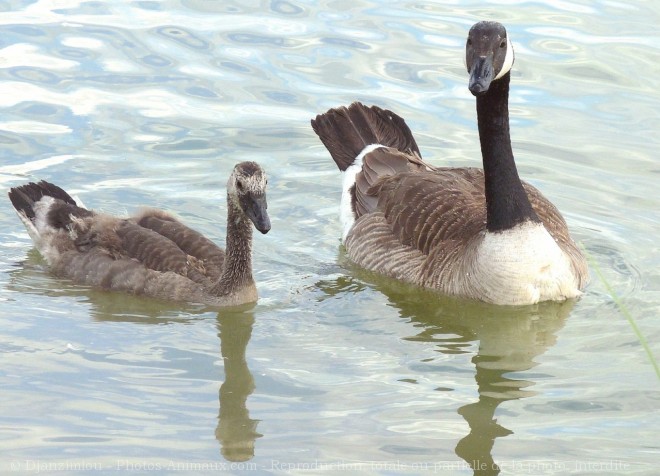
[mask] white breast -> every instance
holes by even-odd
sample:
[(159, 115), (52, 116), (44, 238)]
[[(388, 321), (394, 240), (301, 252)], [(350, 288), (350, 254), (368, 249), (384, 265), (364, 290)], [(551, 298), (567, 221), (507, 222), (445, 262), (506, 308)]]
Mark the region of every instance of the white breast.
[(467, 280), (469, 281), (467, 288), (483, 299), (498, 304), (529, 304), (547, 300), (562, 300), (579, 296), (581, 294), (569, 260), (541, 223), (526, 222), (509, 230), (494, 233), (486, 232), (477, 248), (474, 258), (468, 265)]

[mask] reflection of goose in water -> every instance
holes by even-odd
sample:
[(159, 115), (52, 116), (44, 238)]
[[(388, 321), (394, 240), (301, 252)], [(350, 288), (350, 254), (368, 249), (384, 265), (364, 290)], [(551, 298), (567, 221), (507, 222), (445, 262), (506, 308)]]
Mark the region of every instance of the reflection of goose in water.
[[(217, 317), (217, 326), (225, 377), (219, 389), (219, 410), (215, 435), (220, 444), (223, 457), (230, 461), (247, 461), (254, 456), (255, 439), (263, 435), (256, 432), (258, 421), (250, 419), (246, 403), (248, 397), (254, 390), (254, 381), (246, 361), (246, 348), (251, 336), (254, 316), (251, 310), (256, 304), (251, 303), (218, 312)], [(189, 323), (196, 319), (208, 319), (208, 308), (181, 303), (175, 303), (142, 297), (130, 299), (119, 293), (109, 293), (64, 282), (44, 272), (46, 265), (37, 251), (33, 250), (28, 253), (28, 258), (9, 273), (9, 282), (6, 287), (10, 291), (54, 297), (67, 297), (90, 305), (89, 314), (98, 322), (122, 322), (146, 325), (167, 325)], [(208, 371), (204, 371), (205, 378), (214, 375), (214, 363), (208, 360)], [(92, 353), (87, 358), (105, 358)], [(186, 349), (177, 349), (178, 358)], [(152, 363), (154, 367), (163, 364), (159, 361)], [(188, 374), (192, 368), (188, 366), (184, 369)], [(135, 365), (145, 365), (142, 360)], [(126, 365), (132, 365), (131, 361), (126, 361)], [(205, 353), (201, 358), (207, 358)]]
[(250, 419), (249, 411), (245, 402), (255, 387), (253, 377), (248, 367), (246, 359), (246, 348), (250, 338), (254, 319), (253, 315), (232, 314), (217, 316), (218, 333), (221, 343), (221, 352), (224, 363), (225, 380), (219, 389), (219, 398), (220, 406), (216, 431), (216, 438), (220, 443), (223, 456), (230, 461), (246, 461), (254, 457), (255, 440), (262, 436), (256, 430), (259, 421)]
[[(439, 298), (437, 294), (352, 268), (352, 274), (361, 277), (386, 296), (393, 307), (414, 326), (417, 334), (403, 338), (410, 341), (436, 344), (438, 352), (450, 355), (471, 353), (475, 342), (479, 342), (478, 352), (471, 358), (476, 370), (476, 381), (479, 394), (478, 401), (461, 406), (457, 410), (470, 426), (470, 433), (460, 440), (455, 448), (456, 454), (472, 466), (475, 475), (498, 475), (500, 470), (492, 455), (493, 446), (496, 438), (508, 435), (514, 432), (498, 424), (494, 415), (498, 406), (504, 401), (535, 396), (530, 389), (536, 382), (510, 377), (509, 373), (527, 371), (538, 364), (533, 360), (555, 344), (556, 334), (562, 327), (575, 301), (549, 302), (523, 307), (503, 307), (450, 298)], [(336, 280), (322, 282), (317, 285), (327, 294), (336, 295), (346, 292), (359, 292), (365, 282), (344, 276)], [(438, 382), (444, 390), (447, 386)]]

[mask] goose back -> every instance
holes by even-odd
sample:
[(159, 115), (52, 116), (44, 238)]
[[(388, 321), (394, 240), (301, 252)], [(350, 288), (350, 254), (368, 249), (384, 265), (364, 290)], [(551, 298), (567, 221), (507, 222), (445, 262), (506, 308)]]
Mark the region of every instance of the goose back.
[(220, 247), (197, 231), (186, 226), (169, 214), (157, 209), (145, 209), (133, 218), (135, 223), (141, 227), (154, 231), (176, 245), (185, 254), (198, 260), (204, 268), (206, 276), (212, 280), (218, 279), (222, 272), (226, 253)]
[[(455, 274), (461, 274), (461, 266), (476, 249), (486, 232), (486, 209), (483, 170), (475, 168), (452, 168), (440, 167), (431, 172), (422, 170), (410, 171), (382, 176), (370, 187), (360, 187), (361, 178), (359, 173), (355, 185), (356, 203), (371, 203), (365, 214), (363, 206), (355, 206), (360, 213), (344, 244), (351, 259), (366, 268), (423, 286), (438, 288), (448, 293), (456, 294), (443, 284), (455, 281)], [(546, 230), (563, 251), (569, 255), (572, 268), (578, 277), (586, 275), (580, 251), (570, 236), (564, 219), (556, 207), (532, 185), (525, 183), (523, 185), (533, 207)], [(379, 149), (380, 154), (388, 154), (387, 150)], [(371, 161), (367, 154), (365, 163)]]

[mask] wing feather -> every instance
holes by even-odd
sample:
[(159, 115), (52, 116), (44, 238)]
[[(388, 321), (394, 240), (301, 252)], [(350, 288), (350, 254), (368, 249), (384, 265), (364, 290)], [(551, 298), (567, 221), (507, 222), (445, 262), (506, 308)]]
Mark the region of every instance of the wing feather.
[(158, 210), (151, 209), (143, 212), (135, 218), (135, 222), (140, 226), (150, 230), (168, 239), (187, 255), (192, 256), (199, 260), (204, 268), (208, 277), (213, 280), (219, 278), (222, 273), (225, 256), (225, 252), (213, 242), (198, 232), (185, 225), (170, 215)]
[(370, 189), (384, 179), (406, 172), (415, 171), (420, 172), (427, 169), (427, 165), (416, 154), (406, 154), (389, 147), (381, 147), (370, 152), (364, 156), (361, 170), (356, 177), (354, 195), (354, 207), (357, 218), (376, 209), (378, 204), (378, 198)]
[(149, 229), (142, 227), (127, 219), (119, 219), (105, 215), (95, 215), (72, 223), (77, 235), (74, 242), (75, 247), (79, 253), (90, 253), (99, 251), (116, 260), (124, 260), (129, 259), (147, 269), (162, 272), (172, 272), (209, 287), (211, 284), (204, 272), (191, 261), (190, 257), (173, 242), (167, 238)]

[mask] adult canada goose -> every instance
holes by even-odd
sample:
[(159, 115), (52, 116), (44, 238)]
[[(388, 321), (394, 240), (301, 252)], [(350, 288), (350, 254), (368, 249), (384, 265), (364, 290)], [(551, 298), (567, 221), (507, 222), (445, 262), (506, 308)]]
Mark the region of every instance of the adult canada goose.
[(419, 149), (404, 120), (390, 111), (355, 103), (348, 107), (332, 109), (312, 120), (312, 126), (344, 175), (341, 211), (344, 244), (349, 258), (362, 267), (399, 279), (452, 294), (498, 304), (517, 305), (578, 297), (588, 278), (587, 264), (580, 250), (571, 239), (565, 222), (556, 208), (535, 187), (520, 181), (514, 160), (509, 132), (508, 98), (510, 73), (514, 58), (512, 46), (505, 28), (497, 22), (479, 22), (470, 29), (466, 46), (466, 61), (469, 74), (469, 89), (476, 97), (483, 169), (432, 167), (421, 160)]
[(81, 208), (63, 189), (44, 181), (24, 185), (10, 189), (9, 198), (39, 251), (56, 275), (66, 277), (80, 284), (177, 301), (185, 301), (217, 306), (231, 306), (257, 301), (257, 293), (251, 266), (252, 224), (263, 234), (270, 230), (265, 191), (267, 181), (265, 173), (256, 162), (243, 162), (235, 166), (227, 184), (227, 227), (226, 252), (199, 233), (189, 228), (163, 210), (147, 209), (129, 218), (119, 218)]

